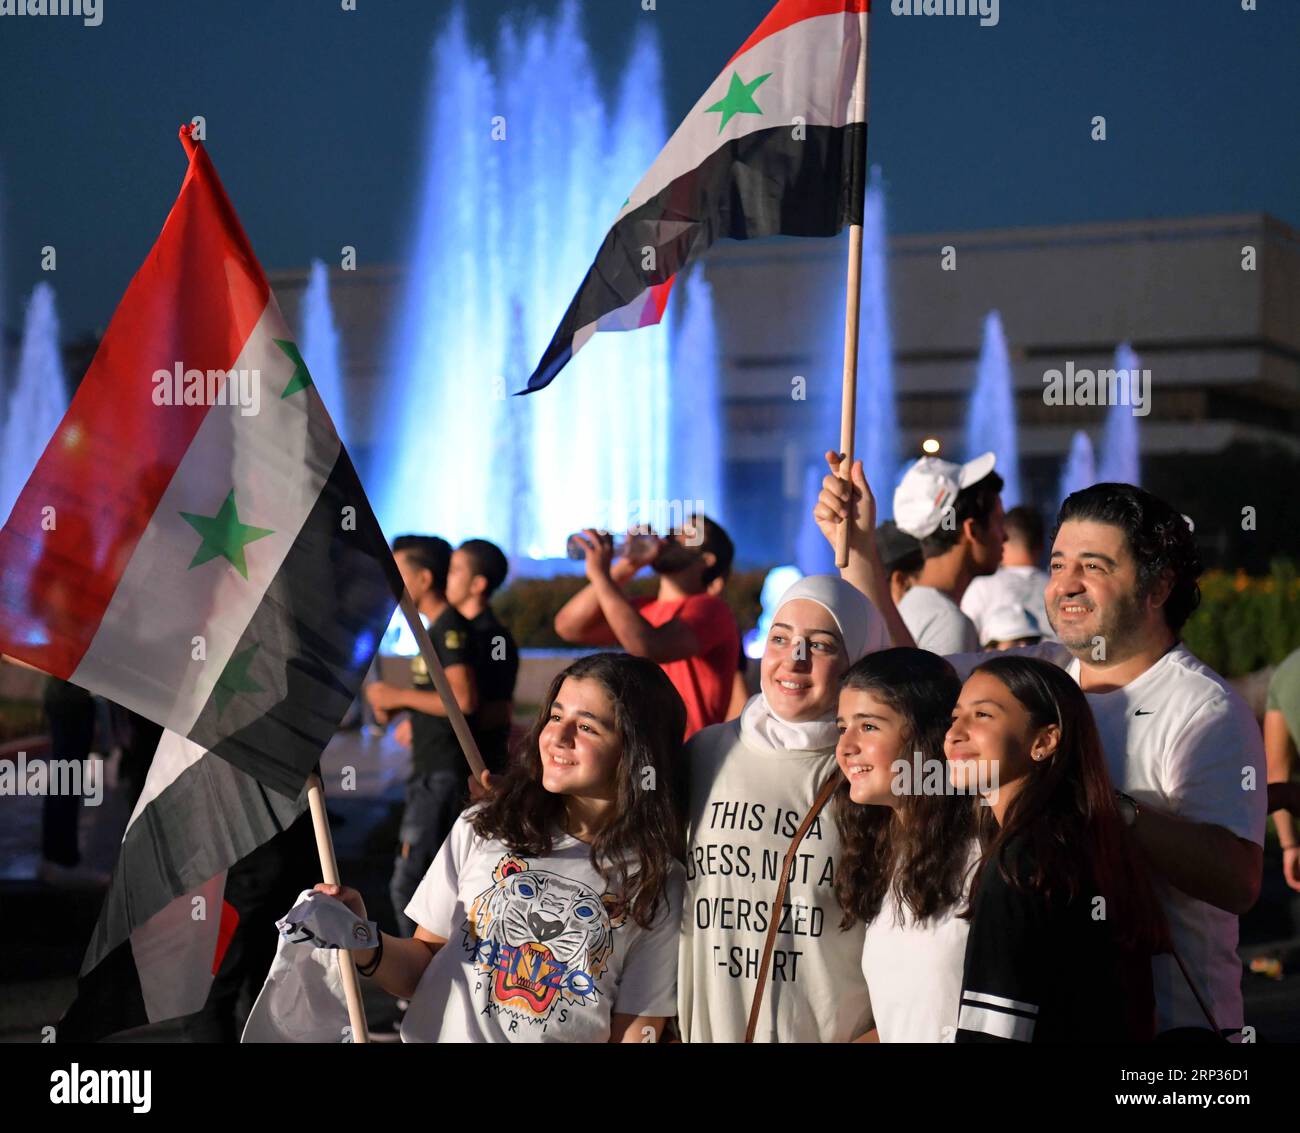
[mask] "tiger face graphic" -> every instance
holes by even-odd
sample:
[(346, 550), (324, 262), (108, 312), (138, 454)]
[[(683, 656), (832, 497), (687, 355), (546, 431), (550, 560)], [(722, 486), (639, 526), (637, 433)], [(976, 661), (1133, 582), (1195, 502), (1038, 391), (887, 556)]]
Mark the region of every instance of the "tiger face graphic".
[(465, 946), (472, 954), (475, 968), (490, 980), (490, 999), (499, 1009), (538, 1023), (547, 1019), (558, 1003), (587, 1004), (597, 1000), (597, 981), (605, 971), (613, 948), (613, 931), (624, 923), (622, 914), (612, 915), (605, 899), (587, 886), (550, 871), (530, 869), (526, 860), (506, 854), (493, 872), (494, 884), (475, 898), (466, 923)]

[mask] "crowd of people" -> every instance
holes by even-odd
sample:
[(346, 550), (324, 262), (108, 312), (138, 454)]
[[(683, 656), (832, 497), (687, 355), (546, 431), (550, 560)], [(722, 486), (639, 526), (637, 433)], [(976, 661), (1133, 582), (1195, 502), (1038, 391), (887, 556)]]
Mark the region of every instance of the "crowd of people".
[[(1285, 803), (1295, 747), (1300, 660), (1279, 667), (1262, 733), (1243, 698), (1180, 642), (1180, 631), (1199, 601), (1197, 549), (1188, 523), (1171, 505), (1130, 484), (1097, 484), (1065, 499), (1042, 571), (1043, 527), (1030, 509), (1004, 511), (991, 453), (961, 466), (927, 456), (908, 469), (893, 498), (895, 521), (881, 525), (859, 462), (844, 480), (834, 452), (814, 516), (832, 545), (847, 524), (849, 559), (838, 575), (804, 577), (781, 596), (762, 650), (756, 695), (745, 695), (737, 624), (721, 596), (734, 554), (725, 530), (704, 515), (622, 559), (596, 530), (582, 533), (587, 584), (556, 615), (563, 639), (609, 650), (585, 655), (556, 675), (527, 734), (509, 754), (486, 731), (507, 720), (517, 655), (487, 648), (508, 638), (487, 603), (504, 578), (505, 558), (489, 544), (405, 538), (393, 550), (493, 773), (473, 782), (436, 691), (370, 684), (367, 698), (380, 717), (409, 710), (414, 767), (391, 896), (409, 931), (356, 954), (361, 973), (409, 1004), (400, 1031), (406, 1041), (744, 1041), (1016, 1042), (1211, 1041), (1240, 1038), (1244, 1025), (1237, 920), (1259, 896), (1268, 799)], [(1278, 811), (1287, 881), (1300, 888), (1294, 824)], [(659, 579), (653, 598), (629, 598), (625, 584), (647, 565)], [(365, 916), (356, 890), (317, 886)]]

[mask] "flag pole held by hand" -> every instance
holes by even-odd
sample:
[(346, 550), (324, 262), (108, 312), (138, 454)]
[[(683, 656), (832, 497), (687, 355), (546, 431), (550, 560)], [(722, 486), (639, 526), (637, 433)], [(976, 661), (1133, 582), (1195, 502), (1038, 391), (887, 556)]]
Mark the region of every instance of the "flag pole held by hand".
[[(854, 446), (863, 238), (863, 225), (858, 223), (850, 226), (848, 265), (840, 444), (838, 450), (842, 455), (839, 475), (848, 483), (850, 506), (848, 516), (838, 530), (836, 545), (836, 566), (841, 569), (848, 566), (850, 531), (853, 520), (851, 470), (854, 460)], [(860, 39), (860, 56), (854, 91), (854, 110), (861, 110), (863, 123), (867, 122), (868, 76), (868, 12), (860, 12), (859, 17)], [(853, 185), (861, 187), (865, 199), (866, 165), (866, 134), (864, 129), (862, 146), (854, 156)]]
[[(321, 868), (322, 881), (330, 885), (341, 886), (331, 834), (326, 813), (322, 782), (319, 773), (314, 771), (307, 780), (309, 805)], [(369, 1043), (369, 1035), (354, 957), (350, 949), (338, 948), (338, 961), (354, 1043)]]
[(409, 594), (404, 588), (401, 596), (400, 607), (415, 637), (422, 657), (475, 779), (481, 780), (486, 767), (427, 631)]

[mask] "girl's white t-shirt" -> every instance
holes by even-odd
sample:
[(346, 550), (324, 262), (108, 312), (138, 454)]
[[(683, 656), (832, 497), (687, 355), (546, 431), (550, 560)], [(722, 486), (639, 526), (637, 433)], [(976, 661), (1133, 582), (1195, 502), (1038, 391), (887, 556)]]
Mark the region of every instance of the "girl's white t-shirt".
[(909, 909), (898, 904), (891, 886), (885, 893), (879, 913), (866, 927), (861, 966), (869, 989), (871, 1006), (881, 1043), (917, 1043), (954, 1042), (958, 1022), (969, 921), (957, 916), (964, 908), (974, 865), (979, 861), (979, 844), (972, 841), (968, 854), (968, 866), (961, 900), (941, 914), (918, 924)]
[(685, 755), (690, 775), (686, 900), (682, 924), (678, 1024), (685, 1043), (743, 1042), (770, 923), (775, 917), (778, 927), (755, 1042), (849, 1042), (871, 1028), (871, 1005), (861, 971), (863, 927), (860, 922), (845, 931), (833, 884), (842, 848), (833, 814), (828, 808), (811, 825), (792, 864), (790, 881), (782, 909), (772, 909), (789, 842), (827, 778), (838, 774), (833, 747), (822, 750), (763, 750), (746, 743), (738, 720), (704, 729), (689, 740)]
[(604, 881), (591, 863), (589, 845), (557, 832), (552, 853), (535, 857), (518, 856), (499, 840), (481, 838), (462, 814), (405, 910), (416, 923), (447, 940), (424, 972), (403, 1021), (400, 1036), (407, 1042), (607, 1042), (613, 1013), (667, 1018), (675, 1015), (678, 940), (684, 879), (682, 866), (674, 861), (665, 893), (649, 930), (616, 910), (611, 914)]

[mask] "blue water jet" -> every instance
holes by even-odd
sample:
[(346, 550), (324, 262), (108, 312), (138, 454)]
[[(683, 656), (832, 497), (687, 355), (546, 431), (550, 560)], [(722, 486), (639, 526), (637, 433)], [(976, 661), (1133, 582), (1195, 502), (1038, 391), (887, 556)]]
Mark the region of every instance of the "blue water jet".
[(1059, 501), (1063, 501), (1070, 494), (1088, 487), (1097, 482), (1094, 452), (1092, 443), (1086, 431), (1078, 430), (1073, 435), (1070, 451), (1061, 473), (1058, 492)]
[(728, 522), (721, 475), (723, 432), (720, 416), (719, 351), (714, 316), (712, 288), (701, 265), (696, 265), (675, 289), (680, 317), (672, 352), (673, 395), (670, 408), (668, 489), (670, 498), (698, 502), (706, 514), (724, 525)]
[(1134, 415), (1132, 406), (1138, 389), (1137, 383), (1142, 362), (1126, 341), (1117, 347), (1114, 360), (1114, 368), (1121, 372), (1120, 389), (1129, 395), (1118, 399), (1108, 407), (1101, 445), (1100, 458), (1099, 481), (1127, 483), (1140, 487), (1140, 468), (1138, 418)]
[(22, 489), (67, 409), (68, 403), (67, 387), (59, 344), (59, 329), (54, 290), (48, 282), (41, 282), (35, 286), (26, 309), (17, 370), (13, 377), (0, 440), (0, 520), (7, 519)]
[[(686, 399), (705, 416), (717, 411), (695, 395), (717, 377), (702, 370), (707, 343), (673, 382), (669, 327), (595, 337), (548, 390), (525, 398), (513, 397), (550, 338), (626, 196), (646, 172), (666, 138), (660, 53), (652, 28), (638, 31), (614, 99), (602, 96), (574, 0), (566, 0), (553, 17), (503, 22), (492, 59), (471, 42), (462, 10), (455, 11), (434, 45), (427, 125), (419, 142), (426, 157), (406, 291), (395, 333), (392, 373), (381, 419), (391, 423), (379, 446), (375, 472), (377, 510), (385, 531), (421, 530), (456, 540), (478, 535), (495, 540), (515, 558), (560, 556), (571, 530), (594, 524), (610, 527), (677, 494), (705, 499), (717, 492), (720, 435), (700, 439), (688, 470), (676, 469), (671, 434), (677, 400)], [(687, 341), (702, 341), (698, 323)], [(696, 315), (687, 295), (687, 318)]]
[(342, 370), (340, 340), (331, 304), (328, 269), (320, 259), (312, 259), (308, 284), (303, 296), (300, 318), (300, 349), (315, 386), (341, 440), (347, 446), (351, 440)]
[(1006, 508), (1016, 506), (1021, 499), (1017, 423), (1013, 379), (1005, 334), (999, 312), (994, 309), (985, 318), (975, 385), (968, 406), (965, 435), (965, 460), (992, 450), (997, 458), (996, 469), (1004, 481), (1001, 497)]

